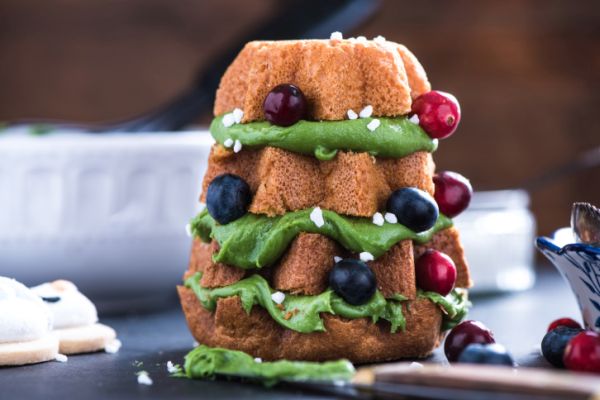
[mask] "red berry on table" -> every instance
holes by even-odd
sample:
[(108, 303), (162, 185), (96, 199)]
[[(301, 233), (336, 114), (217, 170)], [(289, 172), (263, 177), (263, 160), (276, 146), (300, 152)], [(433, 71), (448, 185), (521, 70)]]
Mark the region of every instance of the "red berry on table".
[(459, 103), (453, 95), (439, 91), (431, 91), (421, 95), (414, 100), (412, 104), (412, 113), (418, 116), (419, 120), (419, 124), (431, 138), (443, 139), (448, 137), (453, 134), (457, 127), (461, 117), (461, 113)]
[(468, 179), (457, 173), (448, 171), (444, 171), (436, 174), (433, 179), (435, 187), (434, 197), (438, 205), (440, 212), (451, 218), (455, 217), (467, 208), (471, 200), (473, 189)]
[(275, 125), (282, 126), (289, 126), (294, 124), (304, 117), (307, 109), (306, 100), (301, 90), (297, 87), (291, 84), (280, 84), (270, 91), (266, 97), (263, 106), (265, 117), (268, 121)]
[(549, 332), (555, 329), (560, 326), (564, 326), (566, 327), (578, 329), (582, 329), (582, 326), (576, 321), (570, 318), (561, 318), (552, 322), (549, 326), (547, 332)]
[(415, 267), (416, 271), (416, 278), (417, 286), (422, 290), (435, 292), (445, 296), (450, 293), (454, 286), (456, 281), (457, 272), (455, 264), (450, 257), (443, 253), (433, 249), (429, 249), (417, 259)]
[(457, 361), (463, 350), (469, 345), (474, 343), (485, 344), (496, 343), (492, 333), (485, 325), (480, 322), (471, 320), (468, 320), (461, 323), (452, 329), (445, 340), (444, 350), (447, 358), (451, 363)]
[(593, 331), (584, 331), (572, 338), (566, 347), (563, 359), (565, 367), (570, 370), (583, 372), (600, 373), (600, 334)]

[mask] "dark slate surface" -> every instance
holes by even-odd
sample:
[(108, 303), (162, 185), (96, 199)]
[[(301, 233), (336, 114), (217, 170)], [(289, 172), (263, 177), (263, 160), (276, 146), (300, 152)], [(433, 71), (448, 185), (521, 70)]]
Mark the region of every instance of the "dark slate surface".
[[(105, 398), (195, 398), (220, 399), (241, 397), (266, 399), (283, 398), (324, 398), (324, 396), (283, 388), (266, 389), (261, 386), (230, 381), (194, 381), (169, 377), (165, 366), (168, 360), (181, 364), (184, 354), (193, 346), (193, 339), (187, 330), (183, 316), (177, 307), (161, 313), (106, 318), (102, 321), (116, 328), (124, 345), (118, 354), (106, 354), (102, 353), (69, 357), (68, 363), (51, 362), (37, 365), (14, 368), (0, 368), (0, 399), (55, 399), (84, 398), (88, 399)], [(539, 357), (539, 344), (549, 322), (558, 317), (567, 316), (578, 317), (575, 300), (558, 274), (547, 270), (540, 274), (536, 287), (528, 292), (473, 298), (475, 305), (468, 318), (484, 321), (495, 333), (496, 339), (512, 351), (521, 365), (537, 365), (547, 367), (545, 361)], [(137, 384), (136, 371), (147, 370), (154, 382), (151, 387)], [(438, 350), (431, 360), (443, 362), (442, 352)]]

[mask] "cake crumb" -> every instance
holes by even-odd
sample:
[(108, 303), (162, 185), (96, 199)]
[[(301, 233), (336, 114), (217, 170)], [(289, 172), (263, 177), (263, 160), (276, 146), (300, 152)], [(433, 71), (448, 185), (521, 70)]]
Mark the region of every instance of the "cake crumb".
[(310, 216), (311, 221), (319, 228), (323, 226), (325, 222), (323, 216), (322, 211), (319, 207), (315, 207), (311, 213)]
[(238, 124), (240, 123), (243, 117), (244, 113), (240, 108), (235, 108), (232, 113), (235, 123)]
[(347, 112), (348, 119), (350, 120), (354, 120), (358, 118), (358, 114), (354, 111), (351, 109), (350, 108)]
[(279, 291), (272, 293), (271, 296), (272, 301), (279, 305), (282, 304), (285, 299), (285, 295), (283, 292)]
[(172, 363), (172, 361), (168, 361), (166, 367), (167, 365), (167, 370), (170, 374), (174, 374), (175, 373), (180, 372), (180, 368)]
[(66, 363), (68, 361), (68, 357), (65, 355), (60, 353), (56, 355), (55, 360), (55, 361), (63, 363)]
[(414, 114), (408, 119), (411, 123), (418, 125), (419, 125), (420, 121), (418, 115)]
[(380, 35), (377, 35), (373, 40), (375, 43), (380, 44), (384, 44), (386, 42), (386, 38)]
[(399, 223), (398, 222), (398, 220), (395, 214), (388, 212), (386, 212), (384, 217), (387, 222), (393, 224)]
[(372, 220), (373, 224), (377, 225), (378, 226), (383, 226), (384, 224), (384, 216), (379, 212), (377, 212), (373, 215)]
[(359, 255), (360, 260), (364, 262), (371, 261), (375, 260), (374, 259), (374, 257), (371, 253), (367, 252), (361, 252)]
[(149, 386), (153, 384), (153, 380), (150, 377), (147, 371), (141, 371), (137, 373), (137, 378), (138, 384), (145, 385)]
[(283, 318), (286, 320), (292, 319), (291, 318), (293, 315), (294, 314), (290, 311), (288, 311), (284, 316)]
[(367, 128), (372, 132), (376, 130), (380, 125), (380, 120), (378, 119), (374, 119), (367, 124)]
[(362, 109), (359, 113), (360, 118), (367, 118), (371, 116), (373, 112), (373, 107), (370, 105), (368, 105)]
[(338, 40), (338, 41), (343, 39), (343, 36), (341, 32), (337, 31), (333, 32), (332, 32), (330, 36), (330, 40)]
[(233, 115), (233, 113), (228, 113), (223, 116), (222, 122), (224, 126), (228, 128), (235, 124), (235, 119)]
[(282, 311), (285, 310), (285, 306), (282, 304), (276, 304), (276, 308), (277, 308)]
[(122, 342), (118, 339), (114, 339), (105, 346), (105, 352), (110, 354), (114, 354), (118, 352), (122, 346)]
[(236, 139), (234, 145), (233, 149), (234, 153), (237, 153), (241, 151), (242, 147), (242, 145), (240, 141)]

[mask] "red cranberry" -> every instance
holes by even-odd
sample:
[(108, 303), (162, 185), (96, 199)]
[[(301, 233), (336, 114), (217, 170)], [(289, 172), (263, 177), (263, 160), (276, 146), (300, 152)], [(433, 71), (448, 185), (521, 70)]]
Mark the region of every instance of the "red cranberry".
[(427, 133), (431, 138), (443, 139), (448, 137), (453, 134), (457, 127), (461, 117), (460, 107), (457, 100), (453, 95), (439, 91), (430, 91), (419, 96), (412, 104), (412, 113), (417, 115), (419, 119), (419, 124)]
[(495, 340), (491, 331), (484, 325), (480, 322), (471, 320), (467, 320), (458, 325), (451, 330), (446, 339), (444, 348), (447, 359), (451, 362), (455, 362), (465, 348), (469, 345), (474, 343), (485, 344), (495, 343)]
[(452, 290), (456, 281), (457, 271), (454, 263), (450, 257), (443, 253), (429, 248), (424, 254), (420, 256), (416, 263), (416, 278), (417, 286), (422, 290), (435, 292), (445, 296)]
[(563, 326), (576, 329), (582, 329), (581, 325), (576, 321), (570, 318), (561, 318), (552, 322), (549, 326), (547, 332), (549, 332), (555, 329), (560, 326)]
[(283, 126), (289, 126), (294, 124), (304, 117), (306, 112), (306, 100), (301, 90), (297, 87), (291, 84), (282, 84), (277, 86), (269, 92), (265, 99), (263, 106), (266, 119), (274, 125)]
[(596, 373), (600, 373), (600, 334), (592, 331), (584, 331), (572, 338), (566, 347), (563, 359), (565, 365), (568, 370)]
[(445, 215), (451, 218), (455, 217), (467, 208), (471, 200), (472, 194), (472, 187), (469, 181), (463, 176), (457, 173), (448, 171), (444, 171), (436, 174), (433, 179), (435, 186), (435, 190), (434, 197), (441, 212)]

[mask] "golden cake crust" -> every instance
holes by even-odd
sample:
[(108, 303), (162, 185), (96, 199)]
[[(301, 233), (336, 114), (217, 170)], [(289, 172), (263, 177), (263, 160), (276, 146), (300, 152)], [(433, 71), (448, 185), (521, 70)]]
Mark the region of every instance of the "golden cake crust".
[(256, 41), (248, 43), (225, 72), (216, 95), (214, 114), (219, 115), (240, 107), (244, 112), (242, 123), (264, 119), (263, 102), (269, 91), (279, 84), (290, 83), (299, 87), (307, 99), (309, 107), (309, 118), (316, 120), (346, 120), (347, 111), (351, 109), (358, 113), (364, 106), (373, 105), (373, 115), (389, 117), (404, 115), (410, 112), (412, 99), (432, 89), (423, 68), (417, 59), (405, 46), (389, 41), (383, 42), (348, 40), (295, 40), (291, 41)]
[(441, 330), (442, 316), (441, 310), (427, 299), (419, 299), (410, 302), (410, 306), (403, 308), (407, 323), (405, 332), (390, 333), (390, 324), (385, 321), (374, 324), (367, 318), (351, 320), (327, 314), (322, 314), (327, 332), (301, 333), (281, 327), (265, 310), (258, 306), (253, 307), (249, 315), (243, 310), (238, 297), (218, 299), (216, 310), (212, 312), (204, 309), (191, 289), (179, 286), (178, 291), (190, 331), (198, 342), (206, 345), (243, 351), (257, 357), (267, 360), (283, 359), (317, 361), (345, 358), (357, 364), (409, 358), (425, 358), (439, 345), (443, 337)]
[(282, 215), (287, 212), (317, 206), (345, 215), (364, 217), (370, 217), (376, 212), (385, 208), (385, 204), (392, 191), (405, 187), (416, 187), (433, 195), (434, 190), (433, 175), (435, 167), (431, 154), (427, 152), (417, 152), (399, 159), (373, 157), (367, 153), (339, 152), (333, 160), (321, 161), (315, 158), (272, 147), (266, 147), (258, 150), (246, 149), (238, 153), (234, 153), (219, 145), (214, 145), (209, 156), (208, 168), (204, 177), (201, 199), (204, 203), (208, 186), (216, 176), (226, 173), (231, 173), (242, 177), (249, 185), (253, 194), (249, 212), (257, 214), (265, 214), (269, 216)]

